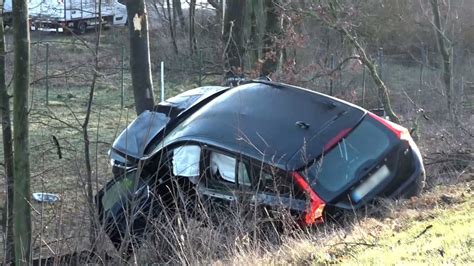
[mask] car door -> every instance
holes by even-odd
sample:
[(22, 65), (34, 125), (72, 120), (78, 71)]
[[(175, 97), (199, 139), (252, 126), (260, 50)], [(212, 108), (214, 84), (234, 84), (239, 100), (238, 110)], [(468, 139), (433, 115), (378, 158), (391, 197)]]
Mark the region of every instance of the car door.
[(227, 208), (230, 206), (236, 207), (248, 197), (252, 185), (250, 173), (248, 169), (248, 160), (239, 155), (208, 147), (204, 150), (201, 164), (203, 169), (200, 181), (197, 187), (198, 192), (206, 206), (215, 210), (215, 208)]
[(198, 143), (189, 143), (177, 143), (163, 149), (153, 161), (149, 163), (150, 172), (153, 172), (154, 177), (152, 178), (154, 195), (165, 207), (169, 211), (184, 210), (187, 206), (194, 193), (194, 187), (198, 182), (200, 175), (201, 145)]
[(290, 214), (298, 216), (306, 210), (307, 202), (306, 196), (299, 187), (295, 185), (291, 177), (283, 170), (273, 166), (259, 162), (254, 161), (251, 163), (252, 181), (252, 190), (254, 194), (251, 198), (251, 202), (267, 212), (274, 212), (280, 214), (282, 210), (286, 210), (290, 212)]

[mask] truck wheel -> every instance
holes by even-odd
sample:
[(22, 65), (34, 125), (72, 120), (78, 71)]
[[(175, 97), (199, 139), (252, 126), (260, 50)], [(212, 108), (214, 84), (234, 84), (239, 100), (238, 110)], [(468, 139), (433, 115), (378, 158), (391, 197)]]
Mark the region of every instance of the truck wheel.
[(110, 29), (113, 25), (113, 16), (106, 16), (108, 17), (103, 17), (102, 29), (105, 30), (106, 30)]
[(82, 34), (86, 33), (87, 25), (88, 24), (84, 21), (81, 21), (76, 24), (76, 31), (78, 34)]

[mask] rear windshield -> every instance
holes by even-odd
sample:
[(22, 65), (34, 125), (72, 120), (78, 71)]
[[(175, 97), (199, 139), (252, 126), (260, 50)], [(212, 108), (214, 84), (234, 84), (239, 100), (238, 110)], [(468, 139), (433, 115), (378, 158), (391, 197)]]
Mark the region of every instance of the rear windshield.
[(376, 161), (390, 146), (392, 136), (380, 125), (367, 116), (359, 125), (327, 152), (325, 153), (308, 168), (302, 174), (306, 176), (310, 185), (324, 200), (329, 201), (340, 194), (350, 184), (358, 177), (357, 173), (364, 168), (373, 165)]

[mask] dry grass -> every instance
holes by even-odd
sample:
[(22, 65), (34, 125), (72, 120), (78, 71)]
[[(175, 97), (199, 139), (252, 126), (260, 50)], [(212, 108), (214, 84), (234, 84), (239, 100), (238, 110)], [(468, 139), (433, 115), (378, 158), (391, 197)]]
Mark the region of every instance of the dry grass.
[(275, 264), (279, 265), (296, 264), (358, 264), (385, 265), (413, 263), (434, 264), (473, 264), (474, 222), (472, 211), (474, 204), (474, 175), (472, 171), (463, 173), (455, 183), (435, 187), (418, 198), (396, 201), (383, 200), (378, 207), (369, 207), (370, 215), (360, 212), (349, 218), (343, 226), (329, 225), (316, 229), (316, 232), (305, 232), (295, 237), (286, 238), (281, 246), (269, 251), (252, 250), (239, 253), (228, 261), (217, 262), (218, 265), (227, 264), (245, 265), (249, 264), (260, 265)]

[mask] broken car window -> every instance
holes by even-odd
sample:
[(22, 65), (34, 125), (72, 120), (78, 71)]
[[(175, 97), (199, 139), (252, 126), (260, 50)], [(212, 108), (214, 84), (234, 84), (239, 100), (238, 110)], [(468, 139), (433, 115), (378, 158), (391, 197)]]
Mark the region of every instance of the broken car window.
[(312, 187), (320, 189), (319, 193), (324, 196), (331, 195), (340, 190), (357, 178), (357, 174), (359, 170), (365, 167), (372, 166), (371, 162), (375, 161), (379, 157), (389, 148), (390, 143), (386, 132), (382, 130), (371, 120), (365, 119), (348, 135), (310, 167), (303, 174), (307, 176)]
[(238, 182), (240, 185), (247, 186), (251, 186), (251, 183), (249, 173), (247, 166), (244, 162), (240, 161), (238, 165)]
[(173, 158), (172, 162), (173, 168), (173, 176), (194, 177), (199, 176), (199, 165), (201, 150), (200, 146), (194, 145), (188, 145), (182, 146), (177, 148), (173, 150)]
[(235, 179), (236, 159), (219, 153), (213, 152), (212, 151), (210, 158), (210, 160), (211, 172), (213, 176), (217, 176), (228, 182), (235, 183), (236, 177)]

